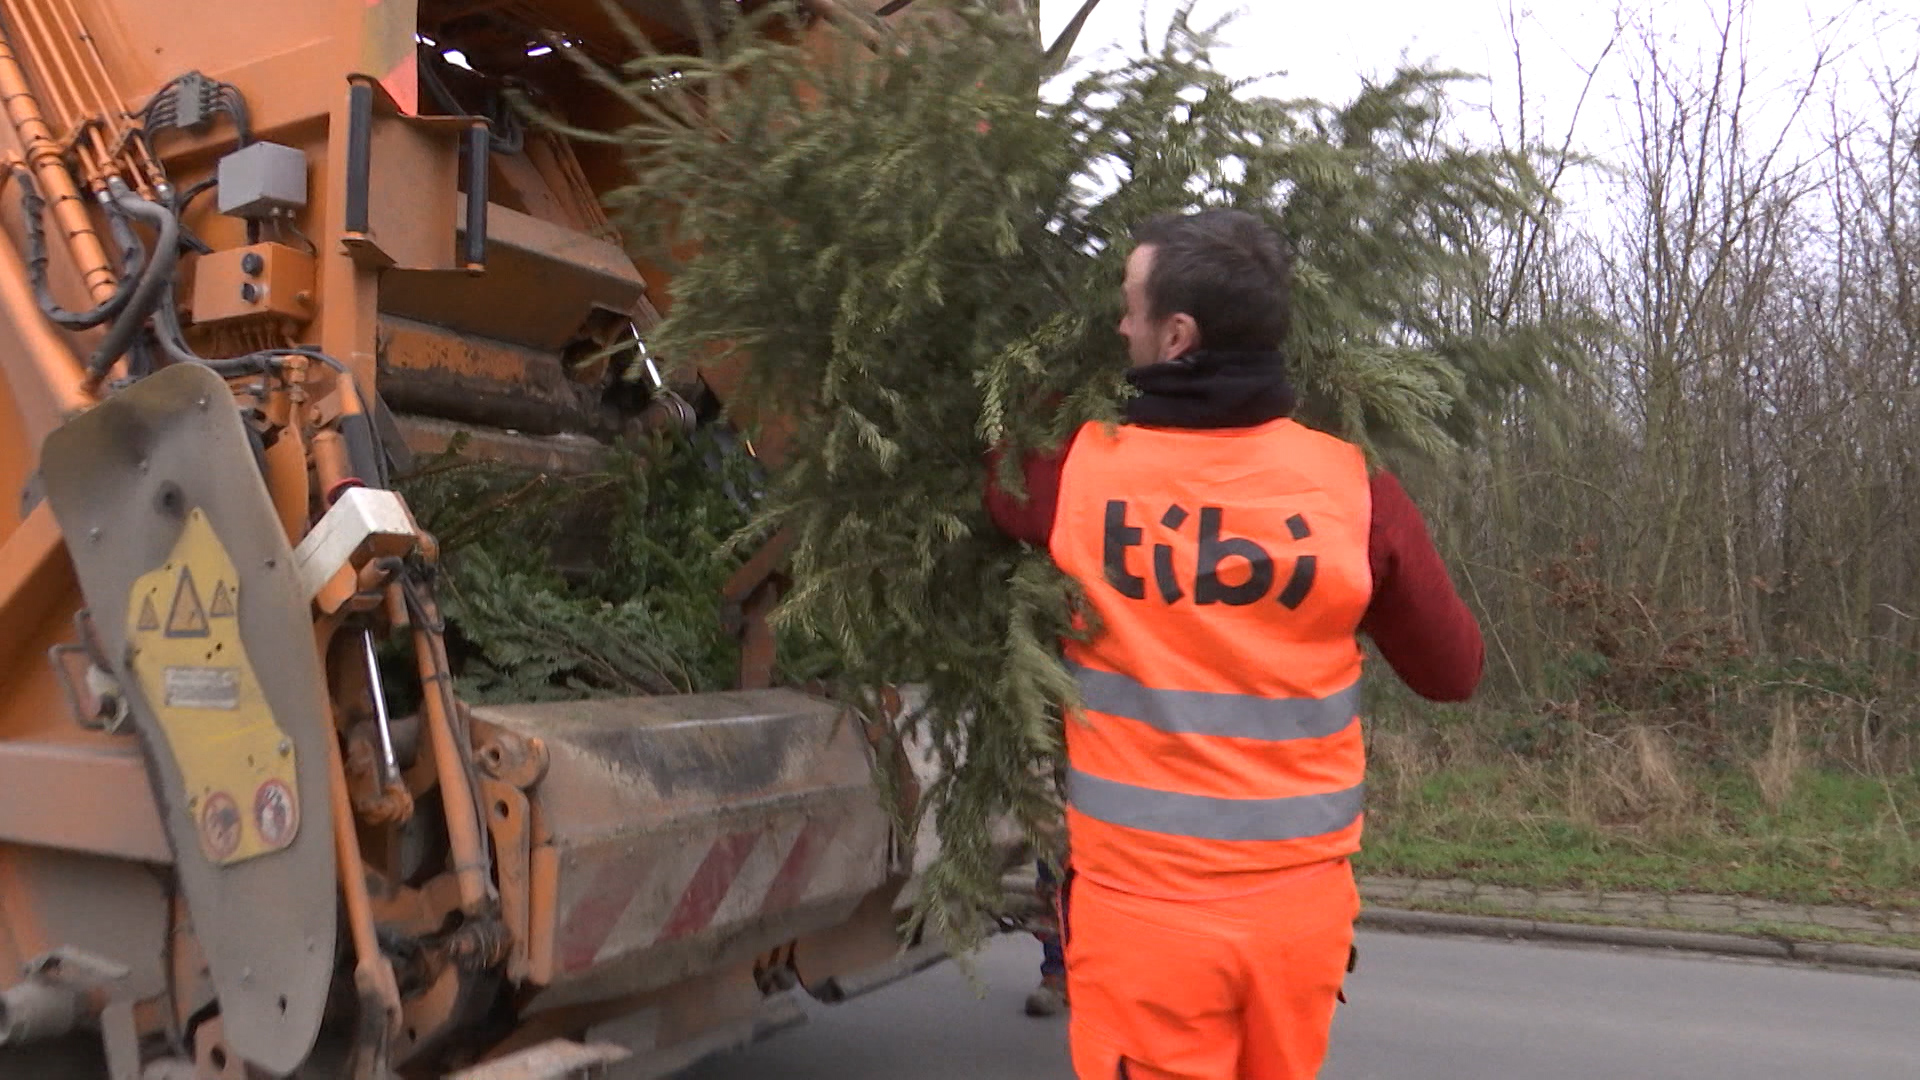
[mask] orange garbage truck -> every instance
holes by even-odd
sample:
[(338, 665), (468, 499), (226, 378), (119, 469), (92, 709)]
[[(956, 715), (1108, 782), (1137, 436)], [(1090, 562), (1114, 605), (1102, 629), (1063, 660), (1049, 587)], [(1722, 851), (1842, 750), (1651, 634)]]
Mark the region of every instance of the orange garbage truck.
[[(618, 155), (522, 123), (507, 98), (518, 91), (587, 130), (620, 122), (565, 49), (617, 64), (629, 45), (616, 13), (667, 47), (690, 48), (732, 0), (0, 0), (0, 714), (0, 1076), (155, 1080), (459, 1075), (474, 1080), (663, 1075), (795, 1018), (801, 993), (831, 1001), (877, 986), (938, 958), (935, 944), (902, 944), (898, 927), (928, 846), (898, 834), (875, 770), (926, 780), (910, 750), (883, 752), (867, 721), (836, 702), (773, 685), (768, 611), (774, 560), (754, 560), (728, 593), (745, 639), (739, 689), (710, 694), (479, 708), (458, 698), (434, 586), (437, 547), (391, 486), (410, 456), (447, 450), (556, 474), (589, 470), (622, 435), (697, 425), (728, 392), (727, 371), (668, 384), (644, 352), (666, 281), (627, 256), (600, 199), (624, 180)], [(909, 5), (817, 0), (814, 16), (878, 34)], [(404, 689), (375, 650), (408, 656)], [(619, 369), (650, 373), (635, 393)]]

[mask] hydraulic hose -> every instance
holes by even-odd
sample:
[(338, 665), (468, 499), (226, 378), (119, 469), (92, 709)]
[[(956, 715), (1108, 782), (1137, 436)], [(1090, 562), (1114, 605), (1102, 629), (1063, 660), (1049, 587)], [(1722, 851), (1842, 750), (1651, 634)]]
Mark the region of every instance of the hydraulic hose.
[(156, 303), (166, 292), (173, 279), (179, 256), (179, 220), (165, 207), (145, 199), (133, 192), (119, 178), (109, 180), (113, 202), (127, 216), (153, 224), (158, 235), (148, 267), (137, 283), (130, 300), (87, 363), (87, 384), (90, 389), (97, 386), (118, 359), (126, 352), (139, 329), (153, 312)]
[(178, 215), (168, 207), (148, 200), (129, 190), (121, 180), (109, 180), (113, 204), (121, 213), (109, 216), (125, 231), (123, 243), (132, 255), (144, 251), (137, 236), (123, 219), (136, 218), (152, 225), (158, 233), (152, 258), (131, 288), (122, 288), (130, 296), (107, 335), (88, 362), (88, 381), (96, 387), (117, 360), (128, 351), (141, 327), (152, 317), (156, 342), (169, 362), (200, 364), (227, 378), (269, 370), (277, 356), (297, 354), (318, 358), (343, 373), (347, 371), (338, 361), (315, 350), (296, 347), (269, 349), (231, 358), (210, 359), (195, 354), (188, 345), (177, 314), (175, 269), (179, 258), (182, 232)]
[(130, 299), (145, 262), (145, 251), (122, 213), (109, 211), (108, 224), (123, 253), (121, 278), (115, 292), (106, 300), (87, 311), (75, 312), (62, 308), (52, 294), (48, 276), (49, 255), (44, 224), (46, 205), (29, 170), (23, 163), (14, 163), (13, 178), (20, 186), (28, 253), (28, 268), (36, 302), (51, 321), (65, 329), (76, 330), (95, 327), (120, 314)]
[(196, 364), (207, 367), (224, 378), (256, 373), (266, 370), (272, 362), (273, 352), (258, 352), (231, 358), (210, 359), (194, 354), (187, 344), (178, 317), (173, 282), (168, 282), (163, 297), (154, 312), (155, 334), (162, 351), (170, 362)]

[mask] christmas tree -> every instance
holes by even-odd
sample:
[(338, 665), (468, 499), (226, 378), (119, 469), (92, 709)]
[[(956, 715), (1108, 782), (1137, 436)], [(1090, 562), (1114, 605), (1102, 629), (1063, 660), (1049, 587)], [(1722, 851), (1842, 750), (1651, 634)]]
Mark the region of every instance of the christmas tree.
[(999, 537), (982, 512), (983, 484), (1017, 482), (1010, 468), (989, 478), (982, 451), (1054, 445), (1082, 421), (1116, 416), (1125, 359), (1114, 328), (1129, 228), (1157, 212), (1228, 204), (1265, 215), (1297, 250), (1294, 334), (1288, 348), (1307, 421), (1372, 447), (1439, 455), (1471, 438), (1476, 414), (1519, 389), (1549, 389), (1555, 328), (1474, 318), (1471, 298), (1487, 278), (1489, 250), (1543, 207), (1544, 194), (1524, 155), (1469, 147), (1448, 135), (1445, 73), (1407, 70), (1340, 106), (1278, 98), (1219, 72), (1209, 56), (1218, 34), (1177, 18), (1158, 47), (1080, 74), (1060, 91), (1030, 21), (989, 5), (957, 4), (945, 21), (885, 34), (847, 31), (828, 50), (795, 32), (805, 13), (779, 4), (745, 17), (695, 55), (665, 54), (641, 42), (637, 60), (591, 73), (632, 107), (632, 123), (617, 132), (572, 132), (626, 147), (634, 182), (612, 200), (638, 253), (673, 270), (670, 313), (651, 343), (656, 354), (704, 364), (744, 355), (750, 373), (730, 405), (740, 416), (783, 416), (794, 434), (747, 535), (790, 534), (792, 588), (775, 617), (787, 634), (829, 643), (844, 692), (896, 682), (924, 685), (927, 707), (899, 720), (896, 735), (929, 744), (942, 769), (912, 826), (936, 829), (943, 853), (927, 877), (923, 916), (963, 941), (1001, 900), (990, 826), (1009, 817), (1035, 838), (1051, 835), (1059, 812), (1053, 779), (1072, 682), (1057, 659), (1072, 592), (1045, 555)]

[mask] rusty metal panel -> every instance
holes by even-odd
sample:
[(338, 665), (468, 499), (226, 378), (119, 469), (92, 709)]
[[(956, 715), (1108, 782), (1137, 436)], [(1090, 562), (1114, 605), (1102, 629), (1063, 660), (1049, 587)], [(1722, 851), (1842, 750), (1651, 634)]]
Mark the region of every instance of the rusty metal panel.
[(545, 437), (522, 435), (435, 418), (402, 414), (395, 417), (397, 429), (413, 453), (428, 458), (448, 451), (460, 437), (466, 439), (461, 457), (471, 460), (488, 461), (537, 472), (561, 475), (581, 475), (603, 470), (610, 456), (607, 445), (585, 436), (565, 434)]
[(465, 277), (455, 258), (455, 207), (463, 202), (459, 195), (460, 139), (467, 126), (464, 119), (384, 115), (376, 109), (372, 122), (368, 186), (377, 195), (368, 201), (368, 231), (364, 236), (354, 235), (344, 239), (357, 261), (367, 266), (458, 278)]
[[(382, 276), (380, 311), (538, 350), (557, 351), (575, 340), (597, 310), (620, 318), (634, 309), (645, 290), (644, 281), (623, 250), (616, 244), (494, 204), (489, 207), (486, 272), (477, 276), (420, 272), (402, 268)], [(465, 195), (454, 194), (446, 217), (449, 253), (456, 224), (464, 221)]]
[(530, 435), (548, 435), (566, 431), (619, 431), (619, 417), (599, 407), (593, 394), (569, 380), (558, 356), (492, 339), (458, 333), (417, 321), (390, 317), (379, 320), (380, 395), (395, 411), (508, 429)]
[(550, 986), (532, 1005), (542, 1009), (658, 988), (845, 919), (886, 878), (891, 822), (873, 784), (870, 750), (858, 727), (837, 705), (796, 693), (778, 690), (475, 709), (476, 718), (543, 740), (552, 759), (547, 775), (532, 793), (557, 869)]

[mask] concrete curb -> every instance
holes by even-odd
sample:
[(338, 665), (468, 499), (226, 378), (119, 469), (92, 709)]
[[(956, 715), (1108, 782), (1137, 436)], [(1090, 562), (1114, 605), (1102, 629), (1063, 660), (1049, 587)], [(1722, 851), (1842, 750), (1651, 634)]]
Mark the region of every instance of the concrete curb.
[(1561, 923), (1534, 919), (1424, 911), (1380, 906), (1365, 906), (1358, 921), (1363, 928), (1409, 933), (1456, 934), (1531, 940), (1561, 941), (1651, 950), (1673, 950), (1797, 962), (1813, 965), (1920, 973), (1920, 950), (1852, 944), (1750, 937), (1732, 934), (1640, 927)]

